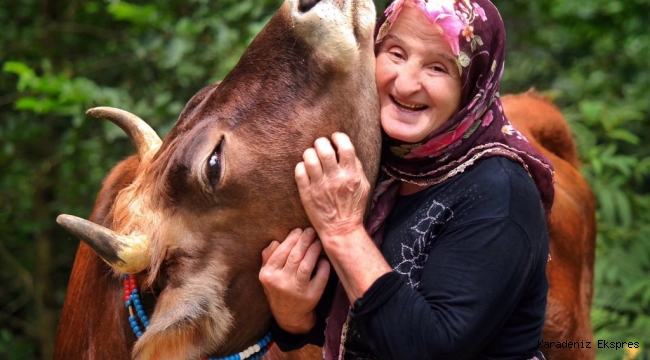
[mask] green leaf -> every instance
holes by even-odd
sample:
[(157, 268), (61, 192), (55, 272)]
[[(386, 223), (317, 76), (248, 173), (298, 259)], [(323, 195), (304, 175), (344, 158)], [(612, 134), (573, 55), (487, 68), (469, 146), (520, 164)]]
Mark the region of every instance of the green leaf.
[(470, 64), (471, 60), (469, 56), (465, 53), (461, 51), (458, 57), (459, 63), (462, 67), (466, 67)]
[(604, 105), (598, 101), (594, 101), (584, 100), (579, 103), (579, 107), (582, 114), (587, 122), (591, 124), (595, 124), (600, 122), (604, 108)]
[(16, 88), (20, 91), (26, 90), (31, 82), (36, 79), (36, 75), (33, 69), (32, 69), (23, 62), (11, 61), (6, 61), (3, 66), (3, 71), (6, 72), (13, 73), (19, 76), (19, 81)]
[(611, 139), (619, 140), (635, 145), (639, 144), (640, 140), (638, 136), (625, 129), (621, 128), (617, 128), (619, 129), (614, 129), (606, 133)]
[(148, 5), (142, 6), (128, 3), (123, 1), (113, 2), (108, 5), (107, 10), (117, 20), (122, 20), (131, 22), (135, 24), (145, 25), (153, 22), (157, 17), (156, 7), (153, 5)]
[(631, 225), (633, 216), (632, 215), (632, 208), (627, 196), (623, 192), (617, 191), (619, 192), (612, 193), (615, 201), (619, 219), (620, 219), (620, 224), (625, 227), (629, 227)]

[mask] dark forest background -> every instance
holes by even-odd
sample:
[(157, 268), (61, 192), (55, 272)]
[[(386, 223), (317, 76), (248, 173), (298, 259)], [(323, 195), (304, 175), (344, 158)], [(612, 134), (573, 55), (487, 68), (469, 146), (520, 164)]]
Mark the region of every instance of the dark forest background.
[[(197, 90), (224, 77), (253, 38), (279, 6), (281, 0), (129, 0), (0, 0), (0, 359), (50, 359), (57, 324), (78, 242), (54, 223), (60, 212), (87, 217), (103, 178), (114, 164), (134, 151), (129, 141), (115, 125), (84, 115), (86, 109), (101, 105), (124, 108), (147, 120), (162, 136), (168, 132), (184, 105)], [(650, 359), (650, 138), (650, 30), (650, 0), (495, 0), (508, 30), (508, 51), (501, 94), (525, 91), (533, 87), (551, 97), (567, 117), (578, 143), (583, 164), (582, 172), (594, 189), (599, 205), (595, 294), (592, 316), (595, 338), (611, 341), (639, 341), (642, 351), (598, 350), (598, 359)], [(386, 7), (386, 0), (376, 2), (380, 12)]]

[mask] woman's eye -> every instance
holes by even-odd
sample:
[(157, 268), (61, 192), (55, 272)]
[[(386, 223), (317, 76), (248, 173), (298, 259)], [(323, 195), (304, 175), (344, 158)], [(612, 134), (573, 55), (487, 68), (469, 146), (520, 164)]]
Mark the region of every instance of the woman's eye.
[(447, 71), (445, 67), (439, 65), (435, 65), (430, 68), (436, 72), (440, 72), (447, 73)]
[(397, 46), (388, 46), (385, 50), (386, 52), (391, 58), (396, 59), (405, 59), (404, 50)]

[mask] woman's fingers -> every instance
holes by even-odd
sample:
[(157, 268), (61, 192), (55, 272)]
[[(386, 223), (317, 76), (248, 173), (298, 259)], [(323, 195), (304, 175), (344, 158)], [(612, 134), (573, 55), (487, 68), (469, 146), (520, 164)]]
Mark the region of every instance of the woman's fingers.
[(316, 272), (311, 280), (310, 289), (316, 293), (321, 294), (324, 290), (327, 284), (329, 277), (331, 265), (328, 259), (322, 258), (321, 257), (318, 261)]
[(322, 244), (318, 241), (313, 241), (309, 246), (305, 253), (296, 273), (296, 281), (299, 283), (308, 283), (311, 279), (312, 275), (317, 263), (321, 253), (322, 249)]
[(265, 266), (271, 256), (275, 251), (280, 244), (278, 241), (273, 240), (262, 252), (262, 266)]
[(315, 149), (321, 164), (323, 173), (325, 176), (333, 174), (338, 170), (338, 165), (336, 153), (330, 141), (326, 138), (322, 137), (317, 139), (314, 144), (314, 149)]
[(306, 173), (308, 176), (310, 183), (314, 183), (319, 181), (323, 176), (323, 170), (322, 165), (317, 152), (314, 148), (309, 148), (303, 152), (303, 162), (305, 167)]
[(356, 163), (357, 159), (354, 147), (349, 137), (343, 133), (337, 132), (332, 135), (332, 141), (337, 149), (340, 167), (348, 171), (352, 171), (356, 169)]
[[(300, 237), (302, 233), (302, 229), (297, 228), (292, 230), (284, 241), (276, 246), (271, 253), (268, 258), (264, 264), (264, 266), (268, 266), (275, 269), (280, 269), (284, 268), (290, 253)], [(263, 263), (264, 261), (264, 252), (272, 246), (274, 245), (272, 244), (263, 251)]]
[[(300, 270), (303, 266), (304, 259), (307, 252), (310, 247), (314, 242), (315, 236), (315, 231), (311, 228), (306, 228), (300, 235), (299, 239), (293, 247), (288, 257), (285, 265), (285, 269), (291, 272), (300, 272)], [(313, 264), (311, 268), (313, 269)]]

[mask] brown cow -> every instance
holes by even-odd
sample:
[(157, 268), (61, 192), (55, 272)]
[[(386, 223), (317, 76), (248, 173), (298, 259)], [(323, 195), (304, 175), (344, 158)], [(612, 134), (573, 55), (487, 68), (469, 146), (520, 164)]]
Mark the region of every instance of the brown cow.
[[(502, 100), (506, 116), (516, 128), (526, 136), (535, 147), (551, 160), (555, 168), (555, 199), (548, 224), (551, 260), (547, 265), (547, 274), (549, 285), (547, 316), (540, 348), (549, 360), (586, 360), (595, 358), (595, 347), (590, 321), (590, 313), (592, 297), (596, 231), (595, 222), (595, 200), (590, 187), (578, 171), (579, 163), (577, 151), (570, 131), (564, 118), (556, 106), (533, 90), (521, 94), (503, 96)], [(558, 348), (553, 343), (571, 342), (573, 348)]]
[[(273, 239), (283, 239), (292, 228), (309, 226), (300, 201), (292, 173), (303, 152), (317, 138), (341, 130), (352, 137), (369, 180), (374, 181), (378, 169), (380, 139), (379, 108), (374, 77), (373, 34), (375, 18), (374, 4), (369, 0), (287, 0), (253, 42), (229, 75), (219, 84), (205, 88), (190, 100), (173, 129), (162, 142), (146, 124), (131, 114), (114, 109), (98, 108), (88, 111), (91, 115), (108, 118), (126, 130), (137, 148), (138, 156), (126, 160), (110, 173), (97, 200), (90, 222), (66, 215), (57, 220), (86, 243), (78, 251), (57, 336), (55, 359), (197, 359), (201, 357), (234, 355), (260, 340), (269, 327), (270, 311), (258, 278), (262, 250)], [(150, 296), (143, 298), (151, 323), (137, 342), (128, 323), (119, 273), (134, 274)], [(113, 271), (93, 254), (93, 250), (117, 272)], [(307, 349), (296, 356), (311, 352), (318, 358), (320, 352)]]

